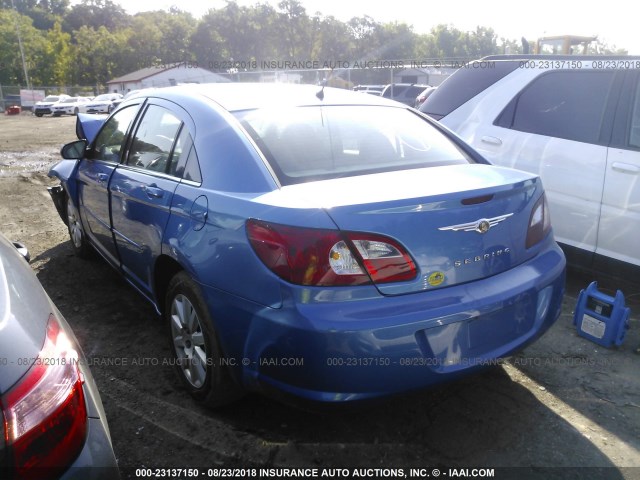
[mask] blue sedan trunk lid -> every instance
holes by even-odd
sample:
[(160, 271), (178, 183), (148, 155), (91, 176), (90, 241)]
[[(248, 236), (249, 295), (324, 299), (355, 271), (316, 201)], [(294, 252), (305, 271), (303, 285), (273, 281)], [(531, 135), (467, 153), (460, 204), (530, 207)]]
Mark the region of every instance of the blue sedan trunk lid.
[(498, 274), (523, 262), (535, 255), (535, 249), (526, 250), (525, 245), (531, 211), (542, 190), (539, 178), (528, 173), (494, 166), (477, 164), (435, 167), (329, 180), (288, 186), (260, 198), (262, 202), (283, 206), (297, 205), (302, 208), (323, 208), (339, 229), (383, 234), (398, 240), (412, 256), (419, 270), (417, 277), (412, 281), (377, 285), (380, 292), (389, 295), (429, 290), (472, 281)]

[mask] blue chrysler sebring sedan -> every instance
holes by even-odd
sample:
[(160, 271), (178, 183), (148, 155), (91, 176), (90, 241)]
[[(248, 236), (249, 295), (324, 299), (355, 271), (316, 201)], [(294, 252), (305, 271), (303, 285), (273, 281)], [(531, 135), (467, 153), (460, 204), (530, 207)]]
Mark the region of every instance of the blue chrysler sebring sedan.
[(451, 132), (412, 109), (385, 99), (336, 89), (294, 85), (219, 84), (182, 86), (143, 92), (124, 102), (110, 117), (79, 116), (77, 131), (81, 139), (62, 148), (63, 159), (49, 172), (62, 182), (50, 190), (57, 209), (68, 226), (74, 251), (82, 257), (94, 249), (163, 314), (178, 373), (193, 397), (210, 406), (225, 405), (247, 389), (324, 402), (360, 400), (422, 388), (479, 368), (512, 353), (539, 337), (558, 318), (564, 287), (565, 260), (552, 235), (548, 210), (540, 178), (527, 173), (491, 165)]

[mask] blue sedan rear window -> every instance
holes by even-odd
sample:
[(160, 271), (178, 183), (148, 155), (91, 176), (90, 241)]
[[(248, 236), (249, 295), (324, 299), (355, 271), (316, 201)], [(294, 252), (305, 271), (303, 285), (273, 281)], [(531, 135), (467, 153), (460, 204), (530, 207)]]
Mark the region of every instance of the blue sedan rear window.
[(403, 108), (376, 106), (310, 106), (278, 109), (261, 109), (241, 112), (237, 114), (245, 128), (262, 151), (283, 185), (387, 171), (474, 162), (443, 134), (417, 115)]

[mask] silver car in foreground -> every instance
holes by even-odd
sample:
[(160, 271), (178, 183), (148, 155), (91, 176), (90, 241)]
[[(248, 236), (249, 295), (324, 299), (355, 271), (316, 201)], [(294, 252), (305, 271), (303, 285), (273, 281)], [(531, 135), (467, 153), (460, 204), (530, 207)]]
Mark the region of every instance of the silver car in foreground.
[(0, 233), (0, 479), (118, 479), (119, 475), (104, 411), (98, 391), (85, 359), (69, 326), (46, 293), (24, 258), (29, 255), (23, 247), (19, 250)]

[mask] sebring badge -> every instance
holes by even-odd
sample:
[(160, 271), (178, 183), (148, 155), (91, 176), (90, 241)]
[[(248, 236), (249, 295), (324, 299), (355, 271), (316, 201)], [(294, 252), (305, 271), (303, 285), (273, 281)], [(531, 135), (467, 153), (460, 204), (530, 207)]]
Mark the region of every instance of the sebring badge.
[(486, 233), (489, 229), (513, 215), (513, 213), (508, 214), (490, 218), (484, 218), (471, 222), (449, 226), (444, 227), (440, 227), (439, 230), (444, 231), (450, 230), (453, 231), (474, 231), (482, 234)]

